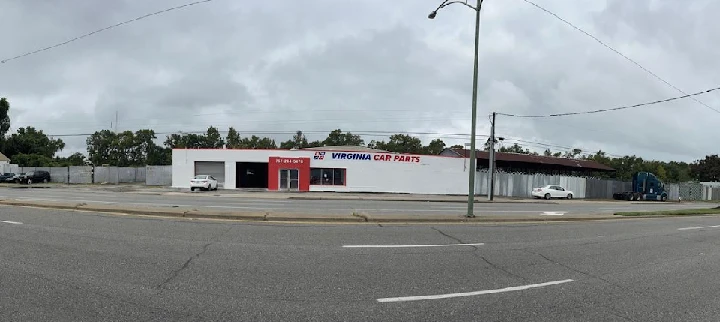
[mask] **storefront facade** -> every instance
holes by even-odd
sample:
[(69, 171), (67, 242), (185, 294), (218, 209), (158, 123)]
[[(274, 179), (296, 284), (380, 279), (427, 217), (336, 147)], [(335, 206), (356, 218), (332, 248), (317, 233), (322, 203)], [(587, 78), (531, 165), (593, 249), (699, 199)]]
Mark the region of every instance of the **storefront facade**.
[(467, 159), (454, 157), (399, 154), (375, 152), (302, 150), (250, 150), (228, 149), (174, 149), (172, 159), (173, 187), (188, 188), (191, 178), (195, 175), (205, 174), (214, 176), (220, 183), (221, 189), (266, 189), (272, 191), (317, 191), (362, 192), (415, 193), (436, 194), (467, 194)]

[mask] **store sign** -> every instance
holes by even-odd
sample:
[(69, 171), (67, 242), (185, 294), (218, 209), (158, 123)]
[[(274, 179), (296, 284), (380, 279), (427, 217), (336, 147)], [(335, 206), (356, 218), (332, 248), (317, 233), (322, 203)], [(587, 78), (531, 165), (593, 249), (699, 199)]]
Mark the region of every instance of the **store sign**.
[(367, 153), (332, 153), (332, 159), (347, 160), (372, 160), (371, 155)]
[(297, 164), (295, 165), (303, 164), (305, 163), (305, 159), (297, 158), (278, 158), (274, 161), (278, 164)]
[(332, 153), (331, 155), (332, 159), (339, 160), (358, 160), (381, 161), (397, 162), (420, 163), (420, 157), (418, 156), (407, 155), (385, 154), (379, 154), (359, 153)]
[(379, 161), (389, 161), (400, 162), (419, 163), (420, 161), (420, 156), (404, 155), (381, 154), (377, 154), (375, 155), (374, 156), (374, 160)]

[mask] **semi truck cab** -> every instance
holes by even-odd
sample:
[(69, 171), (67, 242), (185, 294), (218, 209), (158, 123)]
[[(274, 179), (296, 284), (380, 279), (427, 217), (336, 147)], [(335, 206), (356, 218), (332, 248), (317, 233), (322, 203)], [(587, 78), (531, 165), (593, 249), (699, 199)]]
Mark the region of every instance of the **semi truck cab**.
[(642, 200), (667, 201), (668, 196), (663, 182), (653, 174), (648, 172), (638, 172), (633, 174), (632, 183), (632, 191), (614, 193), (613, 197), (617, 200), (640, 201)]

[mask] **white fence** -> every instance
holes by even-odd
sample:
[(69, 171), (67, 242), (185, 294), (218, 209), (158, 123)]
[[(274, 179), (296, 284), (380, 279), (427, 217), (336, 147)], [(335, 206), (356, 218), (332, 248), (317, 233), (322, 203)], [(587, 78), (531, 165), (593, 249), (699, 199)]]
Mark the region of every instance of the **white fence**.
[(124, 167), (100, 167), (82, 166), (60, 167), (20, 167), (14, 164), (2, 164), (0, 167), (2, 173), (24, 173), (32, 171), (41, 170), (48, 171), (51, 176), (51, 181), (59, 183), (81, 184), (104, 183), (110, 184), (127, 183), (143, 183), (147, 185), (151, 185), (170, 186), (172, 175), (171, 166)]
[[(22, 167), (12, 164), (0, 164), (0, 170), (4, 173), (21, 173), (38, 170), (48, 171), (51, 175), (51, 181), (60, 183), (81, 184), (104, 183), (110, 184), (127, 183), (141, 183), (152, 186), (170, 186), (172, 181), (172, 166), (122, 167), (100, 167), (82, 166), (60, 167)], [(560, 185), (573, 192), (574, 198), (598, 199), (611, 199), (614, 192), (631, 190), (631, 183), (622, 181), (555, 175), (508, 173), (500, 172), (496, 174), (494, 195), (502, 197), (529, 198), (532, 188), (548, 185)], [(720, 200), (720, 183), (682, 183), (678, 184), (666, 184), (669, 200), (711, 200)], [(475, 192), (479, 195), (488, 195), (488, 178), (489, 174), (485, 171), (479, 171), (476, 177)]]
[[(573, 198), (598, 199), (612, 199), (614, 192), (629, 191), (633, 188), (631, 183), (622, 181), (554, 175), (510, 173), (498, 172), (495, 177), (495, 184), (494, 195), (502, 197), (529, 198), (532, 188), (548, 185), (559, 185), (573, 192)], [(720, 183), (693, 183), (669, 184), (665, 185), (669, 200), (677, 200), (681, 198), (688, 201), (697, 200), (720, 200)], [(477, 195), (488, 195), (488, 178), (489, 174), (485, 171), (477, 172), (475, 189)]]

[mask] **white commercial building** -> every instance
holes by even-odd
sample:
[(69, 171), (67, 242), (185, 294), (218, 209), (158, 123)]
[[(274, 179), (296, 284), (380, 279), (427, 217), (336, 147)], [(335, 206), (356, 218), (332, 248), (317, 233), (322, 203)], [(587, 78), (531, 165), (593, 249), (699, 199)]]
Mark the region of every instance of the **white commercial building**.
[(172, 187), (189, 188), (193, 175), (212, 175), (219, 181), (221, 189), (251, 188), (266, 189), (273, 191), (321, 191), (344, 192), (378, 192), (432, 194), (467, 194), (468, 172), (468, 158), (431, 155), (416, 155), (389, 153), (384, 151), (349, 147), (340, 148), (325, 147), (316, 149), (284, 150), (199, 149), (173, 149), (172, 154)]

